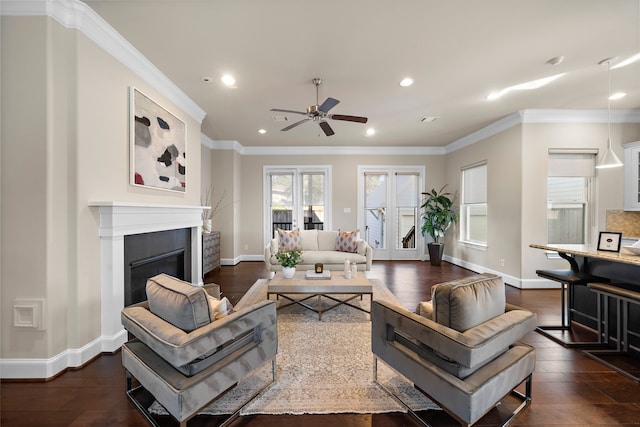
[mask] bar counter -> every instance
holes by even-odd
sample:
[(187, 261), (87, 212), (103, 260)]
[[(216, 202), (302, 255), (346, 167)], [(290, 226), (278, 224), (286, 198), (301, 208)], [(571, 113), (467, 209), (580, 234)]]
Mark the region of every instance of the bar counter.
[[(609, 279), (612, 284), (629, 289), (640, 291), (640, 256), (632, 254), (623, 247), (620, 252), (597, 251), (594, 245), (577, 245), (531, 244), (530, 247), (543, 250), (556, 252), (570, 263), (572, 269), (593, 275)], [(597, 299), (595, 294), (588, 290), (586, 286), (575, 286), (572, 293), (572, 298), (568, 302), (569, 308), (572, 312), (573, 321), (595, 330), (597, 329)], [(632, 304), (629, 309), (629, 331), (640, 334), (640, 306)], [(609, 335), (616, 337), (615, 325), (616, 307), (610, 300), (609, 309)], [(630, 342), (635, 348), (640, 348), (640, 339), (635, 336), (630, 336)]]

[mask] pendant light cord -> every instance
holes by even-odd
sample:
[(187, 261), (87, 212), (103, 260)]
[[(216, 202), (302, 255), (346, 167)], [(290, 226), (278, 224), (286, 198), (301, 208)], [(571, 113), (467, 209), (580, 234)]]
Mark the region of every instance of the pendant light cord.
[(612, 149), (611, 144), (611, 134), (610, 130), (611, 124), (610, 112), (611, 108), (611, 72), (610, 61), (607, 61), (608, 73), (608, 122), (608, 147), (610, 150)]

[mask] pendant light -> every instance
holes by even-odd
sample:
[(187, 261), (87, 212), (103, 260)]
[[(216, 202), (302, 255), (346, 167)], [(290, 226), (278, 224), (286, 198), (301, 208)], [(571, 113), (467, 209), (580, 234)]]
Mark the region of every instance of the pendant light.
[(598, 169), (613, 168), (623, 166), (623, 164), (612, 149), (611, 140), (611, 131), (610, 133), (611, 121), (610, 115), (611, 113), (611, 102), (610, 98), (611, 94), (611, 69), (610, 64), (611, 58), (599, 62), (601, 64), (607, 63), (608, 81), (608, 96), (607, 100), (608, 104), (607, 110), (608, 114), (607, 118), (608, 132), (607, 149), (601, 157), (596, 167)]

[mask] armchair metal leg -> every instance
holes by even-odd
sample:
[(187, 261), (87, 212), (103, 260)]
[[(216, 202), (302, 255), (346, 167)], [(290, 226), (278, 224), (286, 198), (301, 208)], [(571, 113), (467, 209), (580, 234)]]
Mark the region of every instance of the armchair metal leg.
[[(521, 403), (498, 427), (506, 427), (531, 403), (532, 391), (532, 373), (524, 380), (525, 388), (525, 392), (524, 394), (514, 389), (510, 394), (519, 399)], [(396, 394), (392, 390), (388, 388), (378, 380), (377, 369), (378, 358), (374, 356), (373, 370), (374, 380), (379, 386), (407, 410), (410, 415), (425, 427), (432, 427), (414, 411)], [(473, 424), (468, 424), (452, 413), (441, 404), (434, 399), (419, 388), (416, 388), (422, 393), (438, 405), (446, 412), (455, 419), (463, 426), (469, 427)]]
[(377, 368), (378, 358), (374, 356), (373, 370), (374, 376), (374, 381), (388, 394), (408, 411), (409, 414), (417, 421), (426, 427), (432, 427), (414, 411), (397, 395), (378, 380), (377, 372)]
[(501, 425), (501, 427), (507, 426), (515, 417), (519, 414), (531, 403), (532, 393), (532, 373), (525, 380), (525, 394), (523, 394), (514, 389), (511, 393), (514, 396), (520, 399), (522, 402), (510, 415)]

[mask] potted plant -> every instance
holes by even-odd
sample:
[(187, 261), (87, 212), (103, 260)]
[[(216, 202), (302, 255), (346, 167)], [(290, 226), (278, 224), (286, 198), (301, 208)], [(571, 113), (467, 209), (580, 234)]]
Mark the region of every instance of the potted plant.
[(278, 252), (274, 255), (280, 263), (282, 267), (283, 275), (284, 278), (292, 278), (295, 273), (295, 268), (297, 264), (301, 261), (302, 256), (302, 252), (297, 250), (292, 250), (285, 252)]
[(422, 218), (423, 223), (421, 230), (423, 236), (427, 234), (432, 237), (433, 242), (428, 244), (428, 248), (431, 265), (440, 265), (444, 249), (444, 243), (439, 240), (445, 236), (446, 231), (452, 224), (458, 221), (458, 213), (453, 206), (453, 202), (450, 198), (450, 193), (444, 192), (446, 185), (438, 191), (432, 188), (431, 192), (421, 193), (426, 197), (420, 208), (423, 209)]

